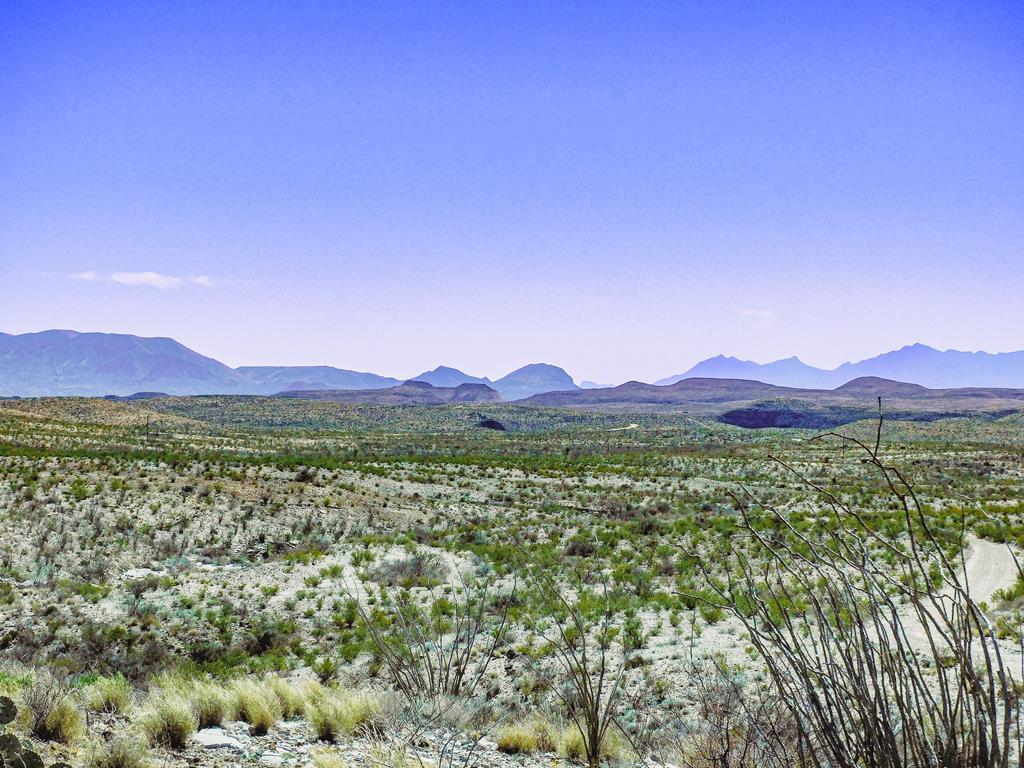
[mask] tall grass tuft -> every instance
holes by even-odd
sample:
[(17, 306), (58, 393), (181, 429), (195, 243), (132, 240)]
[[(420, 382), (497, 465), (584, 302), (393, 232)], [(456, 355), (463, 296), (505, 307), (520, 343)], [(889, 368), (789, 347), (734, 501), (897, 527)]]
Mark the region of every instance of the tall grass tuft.
[(282, 707), (274, 690), (267, 682), (256, 680), (242, 680), (237, 682), (232, 686), (235, 708), (239, 719), (249, 724), (256, 735), (266, 734), (282, 717)]
[(140, 717), (138, 723), (151, 746), (160, 746), (175, 749), (181, 749), (185, 747), (189, 738), (198, 729), (198, 720), (192, 709), (189, 700), (180, 694), (162, 692), (151, 698), (147, 708)]
[(340, 738), (373, 731), (381, 713), (380, 701), (369, 691), (328, 691), (311, 703), (307, 709), (307, 719), (320, 741), (335, 742)]
[(118, 674), (110, 677), (101, 677), (86, 688), (84, 695), (86, 707), (91, 711), (112, 714), (124, 714), (130, 711), (133, 691), (130, 683), (122, 675)]

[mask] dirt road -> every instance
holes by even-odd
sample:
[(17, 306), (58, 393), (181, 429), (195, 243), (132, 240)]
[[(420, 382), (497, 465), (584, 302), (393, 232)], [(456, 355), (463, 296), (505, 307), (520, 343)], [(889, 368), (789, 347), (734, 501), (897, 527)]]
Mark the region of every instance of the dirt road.
[(969, 544), (969, 550), (965, 565), (965, 573), (971, 596), (976, 602), (984, 602), (990, 600), (994, 592), (1013, 585), (1019, 573), (1008, 545), (972, 538)]
[[(996, 591), (1014, 585), (1018, 572), (1012, 553), (1007, 545), (971, 537), (968, 543), (968, 551), (964, 565), (964, 575), (972, 599), (977, 603), (989, 602)], [(913, 610), (908, 608), (904, 616), (907, 634), (911, 642), (923, 649), (927, 647), (928, 640), (925, 632)], [(947, 586), (939, 593), (943, 597), (950, 597), (952, 592)]]

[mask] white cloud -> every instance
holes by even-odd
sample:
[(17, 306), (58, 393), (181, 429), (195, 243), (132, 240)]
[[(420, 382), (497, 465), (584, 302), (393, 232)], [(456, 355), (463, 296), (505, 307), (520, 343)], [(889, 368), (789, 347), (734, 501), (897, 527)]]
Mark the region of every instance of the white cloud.
[(754, 317), (770, 319), (775, 317), (775, 313), (770, 310), (745, 308), (737, 311), (741, 316), (748, 317)]
[(148, 286), (162, 290), (179, 288), (183, 283), (182, 278), (151, 272), (116, 272), (109, 276), (112, 282), (130, 286)]
[(71, 279), (86, 282), (110, 282), (122, 285), (136, 287), (148, 287), (160, 290), (174, 290), (186, 285), (193, 285), (211, 289), (215, 284), (214, 280), (207, 275), (189, 276), (175, 276), (150, 271), (134, 272), (114, 272), (104, 276), (94, 271), (86, 271), (70, 275)]

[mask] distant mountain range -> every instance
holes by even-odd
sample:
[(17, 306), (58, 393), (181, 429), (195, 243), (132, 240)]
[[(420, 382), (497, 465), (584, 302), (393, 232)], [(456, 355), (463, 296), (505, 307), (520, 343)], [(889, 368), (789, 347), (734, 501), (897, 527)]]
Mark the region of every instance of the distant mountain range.
[(463, 384), (482, 384), (493, 388), (501, 395), (502, 399), (510, 401), (524, 398), (543, 392), (580, 389), (563, 369), (556, 366), (542, 363), (537, 363), (524, 366), (494, 381), (484, 378), (473, 377), (453, 368), (442, 366), (414, 377), (414, 381), (427, 382), (440, 387), (451, 387)]
[(855, 363), (845, 363), (832, 370), (813, 367), (794, 357), (763, 364), (720, 355), (703, 361), (683, 373), (657, 381), (656, 385), (670, 385), (687, 378), (715, 378), (748, 379), (784, 386), (814, 389), (832, 389), (858, 378), (868, 376), (913, 383), (936, 389), (967, 387), (1024, 387), (1024, 351), (1004, 353), (941, 351), (922, 344), (914, 344)]
[[(399, 387), (401, 379), (328, 366), (246, 366), (234, 368), (198, 353), (169, 338), (147, 338), (121, 334), (82, 333), (65, 329), (15, 335), (0, 333), (0, 396), (80, 395), (85, 396), (128, 396), (142, 391), (180, 395), (205, 394), (269, 394), (300, 392), (364, 391)], [(1024, 388), (1024, 351), (1005, 353), (942, 351), (918, 343), (855, 363), (846, 363), (832, 370), (811, 367), (794, 357), (763, 364), (720, 355), (701, 362), (681, 374), (660, 380), (654, 385), (629, 382), (622, 387), (654, 387), (654, 392), (685, 379), (739, 379), (792, 388), (831, 390), (864, 376), (913, 383), (934, 389), (973, 387)], [(579, 387), (565, 370), (550, 364), (536, 362), (492, 381), (444, 365), (412, 378), (439, 388), (455, 388), (465, 384), (482, 385), (496, 391), (504, 401), (520, 400), (550, 392), (594, 392), (598, 398), (620, 389), (584, 381)]]
[(236, 393), (245, 391), (248, 382), (241, 374), (220, 362), (192, 351), (170, 338), (144, 338), (121, 334), (80, 333), (65, 329), (18, 335), (0, 334), (0, 394), (26, 396), (59, 395), (125, 395), (140, 391), (168, 392), (173, 394)]
[[(359, 391), (396, 388), (402, 381), (392, 377), (325, 366), (245, 366), (234, 369), (214, 359), (202, 355), (169, 338), (148, 338), (122, 334), (82, 333), (65, 329), (15, 335), (0, 333), (0, 396), (128, 396), (142, 392), (181, 395), (210, 394), (271, 394), (304, 391), (329, 392), (350, 390)], [(481, 384), (505, 400), (515, 400), (551, 390), (577, 388), (571, 377), (559, 367), (540, 363), (522, 367), (493, 382), (443, 366), (414, 378), (441, 388), (455, 388), (463, 384)]]

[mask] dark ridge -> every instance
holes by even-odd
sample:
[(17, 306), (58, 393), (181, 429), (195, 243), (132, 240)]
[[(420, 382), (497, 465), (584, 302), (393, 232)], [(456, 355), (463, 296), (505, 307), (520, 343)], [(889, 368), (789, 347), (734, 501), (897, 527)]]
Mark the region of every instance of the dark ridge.
[(436, 387), (427, 382), (410, 380), (394, 387), (359, 390), (302, 390), (281, 392), (276, 396), (287, 398), (328, 401), (342, 403), (389, 405), (433, 405), (447, 403), (466, 403), (501, 402), (501, 397), (498, 392), (484, 384), (464, 384), (454, 387)]
[(118, 402), (125, 402), (158, 398), (170, 396), (166, 393), (162, 392), (137, 392), (132, 394), (123, 396), (117, 395), (107, 395), (102, 399)]
[(501, 422), (494, 419), (483, 419), (477, 423), (477, 427), (499, 431), (506, 431), (506, 427)]
[(917, 384), (895, 381), (873, 376), (864, 376), (850, 381), (832, 390), (834, 393), (852, 395), (868, 395), (898, 397), (910, 397), (927, 395), (935, 391)]

